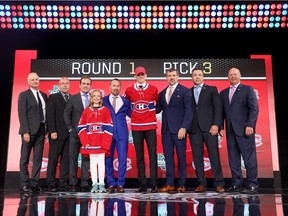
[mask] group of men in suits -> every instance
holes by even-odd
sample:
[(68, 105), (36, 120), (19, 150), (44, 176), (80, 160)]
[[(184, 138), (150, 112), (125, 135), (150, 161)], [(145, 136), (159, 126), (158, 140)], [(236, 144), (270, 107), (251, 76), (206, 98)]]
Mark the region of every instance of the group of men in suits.
[[(258, 104), (256, 96), (252, 87), (240, 83), (241, 74), (238, 68), (231, 68), (228, 72), (228, 77), (231, 86), (218, 93), (217, 87), (206, 85), (204, 81), (204, 72), (199, 68), (193, 68), (192, 75), (193, 87), (190, 89), (178, 83), (179, 71), (173, 68), (166, 71), (168, 86), (159, 93), (155, 99), (151, 98), (153, 105), (147, 102), (154, 114), (162, 112), (162, 144), (165, 158), (167, 182), (160, 192), (185, 192), (186, 170), (186, 139), (188, 133), (190, 141), (198, 182), (195, 192), (205, 192), (207, 183), (204, 176), (204, 166), (203, 162), (204, 150), (204, 145), (206, 145), (211, 163), (212, 172), (215, 178), (214, 184), (216, 192), (224, 193), (224, 183), (218, 146), (218, 135), (222, 136), (226, 135), (229, 163), (232, 175), (232, 185), (226, 190), (232, 192), (257, 193), (259, 185), (257, 179), (258, 173), (255, 140), (255, 130), (258, 114)], [(18, 110), (20, 125), (20, 132), (22, 140), (20, 163), (20, 182), (21, 190), (25, 192), (42, 190), (38, 184), (42, 160), (45, 132), (45, 125), (47, 121), (50, 144), (47, 177), (48, 186), (51, 191), (56, 191), (58, 186), (61, 190), (71, 189), (77, 191), (78, 180), (77, 176), (78, 166), (78, 156), (81, 145), (78, 135), (77, 128), (82, 112), (86, 105), (92, 85), (92, 81), (88, 75), (80, 78), (80, 93), (73, 95), (69, 95), (70, 84), (68, 77), (62, 77), (59, 81), (59, 93), (48, 96), (39, 90), (39, 76), (35, 73), (30, 73), (27, 78), (30, 88), (19, 95)], [(131, 87), (131, 92), (126, 91), (128, 98), (119, 95), (121, 84), (118, 79), (113, 79), (110, 84), (111, 93), (104, 98), (104, 105), (110, 109), (114, 126), (114, 133), (111, 148), (111, 155), (106, 160), (106, 171), (108, 187), (108, 192), (124, 192), (124, 187), (126, 175), (126, 163), (128, 147), (128, 131), (126, 116), (132, 117), (133, 108), (130, 104), (130, 100), (133, 100), (133, 91), (144, 94), (145, 87), (138, 83)], [(143, 173), (142, 159), (143, 140), (145, 136), (154, 137), (155, 141), (149, 141), (149, 154), (151, 171), (156, 172), (153, 176), (157, 178), (157, 169), (153, 168), (156, 162), (153, 156), (156, 151), (156, 134), (152, 136), (151, 130), (156, 132), (156, 128), (143, 129), (139, 130), (135, 129), (145, 123), (136, 121), (140, 118), (134, 117), (134, 132), (133, 136), (141, 147), (136, 150), (138, 168)], [(85, 191), (90, 191), (89, 178), (89, 159), (82, 156), (81, 171), (81, 188)], [(143, 80), (142, 84), (149, 86), (145, 81), (146, 71), (142, 66), (135, 75), (136, 81)], [(240, 161), (243, 156), (248, 184), (246, 188), (242, 189), (243, 179)], [(144, 173), (138, 175), (140, 183), (139, 192), (146, 192), (145, 168)], [(115, 179), (113, 164), (115, 147), (118, 154), (118, 180)], [(178, 183), (175, 183), (175, 173), (174, 150), (176, 150), (178, 162)], [(27, 168), (32, 148), (33, 150), (33, 164), (31, 178)], [(57, 163), (61, 155), (59, 184), (55, 178)], [(152, 192), (158, 192), (157, 185), (157, 179), (153, 179)], [(151, 88), (147, 94), (152, 95)], [(226, 134), (224, 133), (224, 125), (226, 129)], [(136, 110), (139, 115), (141, 110)], [(140, 108), (135, 105), (134, 109)]]

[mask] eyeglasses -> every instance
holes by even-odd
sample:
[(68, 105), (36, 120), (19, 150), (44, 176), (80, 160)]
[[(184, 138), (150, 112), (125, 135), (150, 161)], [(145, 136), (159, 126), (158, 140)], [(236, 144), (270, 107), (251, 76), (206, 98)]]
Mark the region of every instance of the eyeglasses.
[(140, 74), (137, 74), (137, 76), (144, 76), (146, 74), (142, 73), (138, 73)]

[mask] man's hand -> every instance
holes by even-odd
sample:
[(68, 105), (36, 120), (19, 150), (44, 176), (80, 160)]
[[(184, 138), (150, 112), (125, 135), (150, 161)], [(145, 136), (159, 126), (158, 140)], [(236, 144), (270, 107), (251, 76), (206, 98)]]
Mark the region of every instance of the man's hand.
[(186, 137), (186, 129), (184, 128), (180, 128), (178, 132), (178, 139), (182, 139)]
[(245, 130), (245, 132), (246, 136), (250, 136), (254, 133), (254, 129), (252, 127), (248, 127), (248, 125)]
[(222, 128), (222, 131), (221, 129), (219, 133), (221, 137), (225, 136), (225, 132)]
[(212, 125), (209, 132), (211, 135), (217, 135), (218, 133), (219, 127), (216, 125)]
[(23, 135), (23, 138), (26, 143), (29, 143), (30, 141), (30, 135), (31, 134), (27, 133)]
[(52, 134), (51, 132), (51, 139), (53, 140), (57, 140), (58, 136), (57, 132), (53, 132)]

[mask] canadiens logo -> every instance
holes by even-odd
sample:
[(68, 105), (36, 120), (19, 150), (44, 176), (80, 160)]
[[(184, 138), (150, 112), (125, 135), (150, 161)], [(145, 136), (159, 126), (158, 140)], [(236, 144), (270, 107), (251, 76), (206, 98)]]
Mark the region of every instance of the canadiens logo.
[(259, 134), (255, 134), (255, 139), (256, 147), (258, 147), (262, 145), (263, 145), (262, 138), (263, 137)]
[(149, 111), (149, 103), (148, 101), (141, 100), (137, 101), (135, 104), (134, 102), (133, 109), (134, 111), (138, 113), (144, 113)]
[(41, 169), (40, 172), (46, 172), (47, 171), (48, 163), (48, 158), (44, 157), (42, 159)]
[(91, 124), (89, 127), (89, 131), (93, 133), (102, 132), (102, 125), (100, 124)]
[[(204, 162), (203, 160), (204, 166), (204, 171), (207, 171), (211, 169), (210, 159), (206, 157), (203, 158)], [(193, 160), (192, 165), (192, 166), (195, 170), (195, 165)]]
[[(131, 169), (132, 169), (132, 163), (130, 158), (127, 158), (126, 165), (126, 169), (127, 171)], [(113, 164), (114, 170), (118, 171), (119, 164), (118, 159), (117, 157), (115, 160), (114, 158)]]

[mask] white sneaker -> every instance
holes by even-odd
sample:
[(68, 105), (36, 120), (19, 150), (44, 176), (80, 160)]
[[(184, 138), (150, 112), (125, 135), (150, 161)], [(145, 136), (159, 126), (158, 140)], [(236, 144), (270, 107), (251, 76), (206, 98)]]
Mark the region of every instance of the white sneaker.
[(96, 193), (98, 190), (98, 184), (94, 184), (92, 187), (91, 191), (92, 193)]
[(102, 193), (106, 193), (105, 185), (104, 184), (100, 184), (99, 187), (99, 192)]

